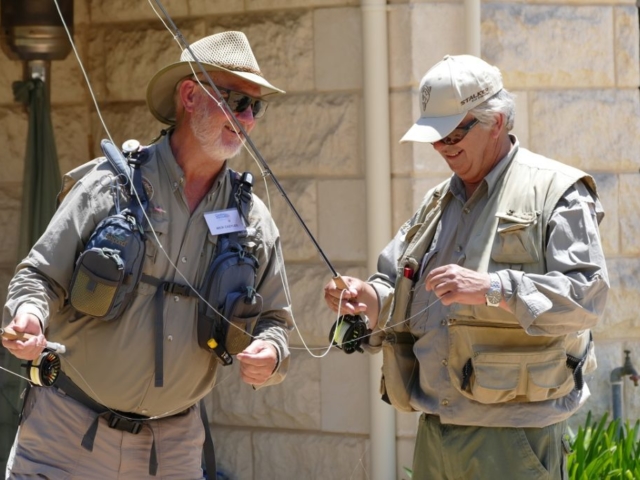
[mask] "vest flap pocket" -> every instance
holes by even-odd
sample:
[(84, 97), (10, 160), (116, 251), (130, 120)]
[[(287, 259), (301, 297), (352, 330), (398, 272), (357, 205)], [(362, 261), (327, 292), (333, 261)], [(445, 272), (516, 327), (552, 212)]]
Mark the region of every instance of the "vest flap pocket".
[(541, 401), (561, 397), (569, 393), (574, 387), (574, 381), (572, 373), (566, 364), (566, 354), (562, 351), (557, 350), (550, 352), (545, 352), (546, 359), (541, 361), (527, 364), (528, 378), (527, 396), (530, 401)]
[(491, 258), (498, 263), (517, 264), (538, 262), (540, 258), (539, 246), (541, 242), (537, 219), (539, 215), (535, 212), (514, 212), (510, 211), (506, 213), (495, 213), (498, 220), (498, 224), (491, 255)]
[(474, 399), (481, 403), (490, 404), (506, 402), (516, 397), (517, 393), (517, 388), (520, 381), (520, 365), (516, 364), (492, 362), (487, 362), (488, 358), (483, 358), (481, 353), (474, 361), (475, 380), (472, 389)]

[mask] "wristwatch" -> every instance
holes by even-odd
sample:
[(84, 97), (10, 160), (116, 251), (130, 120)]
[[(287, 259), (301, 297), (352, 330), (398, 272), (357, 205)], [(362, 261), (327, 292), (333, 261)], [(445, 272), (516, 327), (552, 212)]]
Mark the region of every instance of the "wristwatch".
[(491, 281), (489, 289), (485, 294), (486, 304), (488, 306), (494, 307), (498, 307), (502, 299), (502, 287), (500, 279), (498, 275), (494, 273), (490, 273), (490, 281)]

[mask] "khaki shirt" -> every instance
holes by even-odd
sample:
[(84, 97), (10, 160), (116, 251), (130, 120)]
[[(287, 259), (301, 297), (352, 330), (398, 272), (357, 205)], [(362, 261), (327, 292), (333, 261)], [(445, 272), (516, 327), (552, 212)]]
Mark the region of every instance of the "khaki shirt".
[[(62, 202), (45, 232), (22, 263), (10, 283), (8, 297), (3, 314), (3, 324), (8, 324), (18, 311), (34, 313), (43, 324), (48, 340), (64, 344), (68, 350), (61, 358), (64, 372), (91, 397), (112, 409), (149, 416), (163, 416), (181, 411), (195, 403), (213, 388), (218, 364), (217, 357), (198, 346), (196, 322), (198, 299), (165, 294), (163, 311), (164, 331), (164, 387), (154, 387), (154, 314), (154, 286), (140, 282), (131, 304), (120, 318), (107, 322), (81, 315), (68, 304), (68, 289), (76, 259), (98, 222), (108, 214), (114, 204), (110, 189), (113, 170), (104, 158), (92, 161), (96, 166), (78, 180)], [(143, 272), (153, 277), (199, 288), (215, 250), (216, 236), (211, 235), (204, 218), (204, 213), (227, 208), (232, 187), (226, 163), (211, 189), (191, 214), (183, 190), (184, 175), (173, 156), (167, 135), (160, 143), (150, 146), (150, 160), (141, 168), (149, 200), (147, 212), (152, 229), (147, 228), (147, 246)], [(256, 287), (264, 302), (263, 311), (254, 333), (256, 337), (271, 342), (278, 350), (280, 365), (266, 384), (274, 384), (283, 380), (288, 366), (288, 333), (293, 323), (278, 230), (266, 206), (255, 195), (249, 216), (250, 226), (256, 230), (254, 252), (259, 262)]]
[[(414, 346), (414, 352), (420, 364), (419, 377), (411, 396), (411, 405), (417, 410), (440, 416), (442, 422), (463, 425), (515, 427), (539, 427), (562, 421), (583, 404), (590, 392), (587, 385), (580, 391), (574, 389), (569, 395), (555, 400), (527, 403), (480, 404), (463, 396), (452, 385), (447, 365), (449, 357), (449, 338), (446, 320), (457, 305), (444, 306), (432, 291), (428, 292), (424, 287), (427, 274), (435, 268), (449, 264), (463, 264), (472, 241), (470, 233), (491, 197), (500, 193), (493, 187), (505, 173), (518, 150), (517, 140), (513, 138), (515, 144), (510, 153), (497, 164), (470, 198), (466, 198), (463, 182), (456, 176), (452, 176), (450, 188), (452, 196), (444, 210), (431, 246), (423, 258), (411, 305), (407, 317), (410, 331), (418, 338)], [(581, 181), (568, 189), (557, 204), (550, 218), (545, 253), (547, 274), (531, 274), (513, 269), (500, 270), (496, 272), (501, 279), (504, 297), (521, 327), (530, 335), (549, 335), (581, 331), (593, 326), (604, 308), (608, 285), (608, 277), (597, 224), (604, 213), (598, 198), (588, 190)], [(393, 292), (396, 276), (395, 266), (402, 241), (401, 231), (381, 254), (378, 265), (379, 272), (370, 279), (383, 305)]]

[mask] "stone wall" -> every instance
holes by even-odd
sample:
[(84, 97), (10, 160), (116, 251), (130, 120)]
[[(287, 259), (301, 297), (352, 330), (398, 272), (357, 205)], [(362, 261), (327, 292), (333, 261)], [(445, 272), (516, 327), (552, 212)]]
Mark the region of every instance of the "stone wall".
[[(502, 69), (507, 88), (518, 95), (515, 133), (525, 147), (586, 170), (596, 177), (607, 214), (601, 229), (613, 288), (606, 316), (595, 331), (599, 368), (589, 379), (594, 396), (574, 420), (578, 424), (590, 409), (600, 416), (610, 408), (608, 376), (611, 369), (621, 365), (625, 347), (640, 365), (640, 321), (636, 319), (640, 254), (638, 212), (638, 108), (639, 62), (638, 13), (632, 1), (482, 3), (482, 56)], [(275, 100), (251, 137), (337, 271), (345, 275), (366, 276), (366, 227), (362, 84), (361, 11), (357, 0), (167, 0), (163, 3), (189, 41), (223, 30), (240, 29), (248, 35), (265, 76), (288, 94)], [(323, 305), (321, 288), (331, 275), (273, 183), (258, 186), (280, 227), (297, 328), (291, 335), (292, 359), (289, 376), (281, 386), (254, 391), (238, 380), (237, 366), (223, 368), (209, 405), (220, 470), (233, 479), (370, 478), (369, 408), (367, 356), (326, 350), (328, 332), (334, 319)], [(162, 129), (145, 108), (145, 83), (158, 68), (177, 59), (180, 50), (146, 1), (75, 0), (76, 41), (108, 130), (117, 144), (131, 137), (148, 143)], [(390, 0), (388, 10), (389, 32), (393, 229), (409, 217), (428, 188), (450, 175), (445, 164), (429, 146), (396, 143), (418, 115), (416, 90), (423, 73), (446, 54), (464, 53), (464, 6), (458, 1), (429, 2)], [(0, 138), (1, 152), (0, 188), (0, 288), (5, 288), (15, 266), (26, 126), (26, 112), (12, 100), (11, 82), (21, 78), (22, 66), (3, 57), (0, 70)], [(99, 154), (99, 140), (106, 135), (74, 55), (54, 64), (52, 78), (53, 119), (62, 172)], [(410, 466), (416, 415), (398, 414), (398, 478), (406, 478), (401, 467)], [(628, 416), (640, 415), (640, 398), (632, 386), (624, 392)], [(247, 154), (233, 161), (234, 168), (259, 171)]]

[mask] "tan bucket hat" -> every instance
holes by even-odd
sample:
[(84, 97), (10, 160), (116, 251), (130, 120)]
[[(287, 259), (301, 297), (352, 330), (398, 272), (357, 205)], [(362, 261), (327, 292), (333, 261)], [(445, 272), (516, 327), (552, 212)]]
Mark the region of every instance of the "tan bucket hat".
[[(228, 31), (209, 36), (194, 42), (190, 47), (197, 59), (207, 71), (222, 71), (232, 74), (257, 85), (261, 88), (261, 97), (277, 94), (282, 94), (286, 92), (269, 83), (263, 76), (246, 36), (242, 32)], [(181, 55), (180, 61), (169, 65), (161, 69), (153, 76), (148, 85), (146, 97), (148, 106), (152, 114), (163, 123), (171, 125), (175, 123), (174, 93), (175, 87), (180, 80), (196, 72), (200, 74), (200, 69), (188, 50), (184, 49)]]

